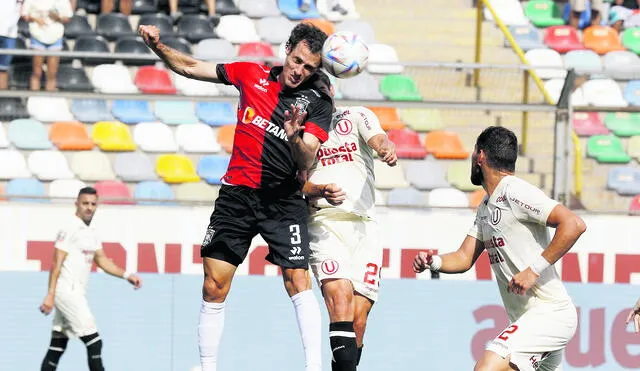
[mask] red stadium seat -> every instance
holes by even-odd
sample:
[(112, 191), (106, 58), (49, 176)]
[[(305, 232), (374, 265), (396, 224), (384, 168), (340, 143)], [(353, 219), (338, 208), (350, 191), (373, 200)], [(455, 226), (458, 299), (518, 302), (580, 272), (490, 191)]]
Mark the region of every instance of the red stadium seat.
[(137, 87), (144, 93), (151, 94), (176, 94), (176, 89), (167, 70), (163, 68), (158, 68), (154, 66), (144, 66), (139, 68), (136, 74), (134, 82)]
[(640, 195), (636, 195), (632, 200), (630, 205), (629, 212), (631, 214), (636, 215), (640, 215)]
[(127, 185), (120, 181), (114, 180), (96, 181), (95, 188), (100, 198), (102, 204), (134, 204), (132, 199), (132, 195)]
[(546, 28), (544, 36), (544, 44), (560, 53), (566, 53), (575, 50), (581, 50), (585, 48), (580, 40), (577, 30), (569, 26), (553, 26)]
[(397, 156), (400, 158), (417, 159), (423, 159), (428, 154), (421, 142), (419, 134), (409, 129), (396, 129), (394, 130), (389, 130), (387, 134), (390, 140), (395, 143)]
[(249, 43), (245, 43), (240, 45), (238, 51), (238, 56), (243, 57), (274, 57), (275, 55), (272, 48), (270, 44), (262, 42), (251, 42)]
[(371, 107), (366, 107), (369, 109), (377, 116), (380, 122), (382, 129), (386, 131), (405, 128), (405, 123), (401, 120), (395, 107)]
[(604, 135), (609, 134), (609, 131), (602, 121), (600, 117), (597, 112), (576, 112), (573, 116), (573, 128), (577, 135), (581, 136)]

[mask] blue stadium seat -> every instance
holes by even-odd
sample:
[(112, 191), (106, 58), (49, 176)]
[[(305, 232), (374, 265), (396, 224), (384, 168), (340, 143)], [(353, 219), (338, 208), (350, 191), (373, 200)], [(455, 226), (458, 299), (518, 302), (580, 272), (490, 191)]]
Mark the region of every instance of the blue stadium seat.
[(212, 126), (222, 126), (228, 124), (233, 124), (237, 122), (236, 112), (231, 103), (221, 102), (198, 102), (196, 105), (196, 114), (200, 121)]
[(626, 85), (624, 89), (624, 98), (630, 105), (635, 106), (640, 106), (640, 80), (633, 80)]
[(110, 112), (106, 100), (88, 99), (80, 99), (78, 100), (73, 100), (71, 106), (71, 111), (78, 121), (90, 123), (101, 121), (113, 121), (114, 119)]
[(414, 188), (395, 188), (388, 192), (387, 205), (392, 206), (424, 206), (426, 203), (424, 198), (421, 192)]
[[(161, 181), (144, 181), (137, 184), (134, 190), (134, 198), (137, 200), (145, 200), (143, 201), (137, 201), (138, 204), (144, 204), (148, 205), (155, 204), (172, 204), (174, 203), (166, 200), (175, 200), (175, 196), (171, 187), (167, 184)], [(152, 201), (157, 200), (159, 201)]]
[[(590, 1), (585, 1), (585, 11), (580, 14), (579, 27), (581, 30), (591, 25), (591, 5)], [(567, 25), (569, 22), (570, 15), (571, 11), (571, 6), (569, 2), (567, 2), (563, 10), (563, 19)]]
[(634, 196), (640, 193), (640, 169), (631, 167), (618, 166), (609, 171), (607, 183), (607, 187), (614, 190), (621, 195)]
[[(541, 48), (545, 48), (541, 35), (537, 28), (532, 25), (528, 25), (524, 26), (509, 26), (509, 30), (514, 37), (517, 43), (525, 52), (532, 49)], [(504, 44), (505, 47), (510, 47), (509, 41), (505, 39)]]
[(299, 20), (313, 18), (319, 18), (320, 16), (315, 4), (315, 1), (311, 1), (309, 9), (307, 12), (302, 12), (299, 8), (300, 0), (278, 0), (278, 6), (281, 12), (290, 19), (295, 20)]
[(217, 185), (221, 184), (220, 178), (224, 175), (226, 171), (229, 164), (230, 158), (229, 156), (212, 155), (208, 155), (201, 158), (198, 164), (197, 171), (198, 175), (208, 183)]
[(154, 121), (154, 116), (147, 101), (135, 100), (116, 100), (113, 102), (112, 111), (113, 115), (120, 121), (127, 124), (135, 124), (141, 122)]
[(198, 119), (195, 114), (194, 110), (193, 103), (188, 101), (155, 101), (155, 115), (159, 120), (168, 125), (193, 124), (197, 123)]
[(16, 148), (20, 149), (29, 150), (48, 149), (52, 147), (52, 143), (48, 140), (48, 132), (44, 125), (39, 121), (31, 119), (19, 119), (9, 122), (8, 133), (9, 140), (13, 143)]
[[(39, 180), (31, 178), (26, 178), (22, 179), (13, 179), (8, 182), (5, 189), (5, 194), (8, 196), (46, 196), (44, 184)], [(49, 202), (49, 200), (42, 198), (38, 199), (22, 198), (15, 198), (11, 197), (10, 200), (20, 202)]]

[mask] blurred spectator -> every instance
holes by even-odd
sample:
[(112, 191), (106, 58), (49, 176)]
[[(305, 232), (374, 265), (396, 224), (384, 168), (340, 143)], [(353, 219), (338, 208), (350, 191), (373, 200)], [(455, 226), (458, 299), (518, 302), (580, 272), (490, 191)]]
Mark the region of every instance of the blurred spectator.
[[(332, 4), (331, 10), (335, 12), (337, 12), (344, 16), (348, 14), (348, 10), (343, 7), (340, 3), (340, 0), (330, 0)], [(306, 12), (310, 9), (312, 0), (300, 0), (299, 8), (302, 12)]]
[[(43, 51), (60, 51), (63, 47), (64, 23), (68, 22), (73, 14), (69, 0), (25, 0), (22, 10), (23, 19), (29, 23), (29, 29), (31, 37), (30, 44), (31, 49)], [(52, 91), (56, 90), (56, 79), (60, 57), (54, 56), (46, 56), (47, 68), (46, 91)], [(31, 90), (40, 90), (40, 84), (45, 56), (33, 56), (33, 72), (30, 81), (30, 86)]]
[(612, 7), (609, 12), (609, 23), (616, 31), (621, 32), (623, 28), (636, 27), (640, 25), (640, 17), (637, 16), (640, 0), (615, 0)]
[[(168, 0), (169, 6), (170, 16), (174, 22), (174, 23), (178, 21), (182, 15), (178, 8), (178, 4), (179, 0)], [(208, 13), (209, 17), (215, 16), (216, 7), (215, 0), (205, 0), (208, 9)]]
[[(118, 0), (119, 8), (119, 12), (126, 15), (131, 15), (132, 8), (133, 4), (133, 0)], [(101, 0), (101, 14), (113, 12), (114, 6), (114, 0)], [(72, 6), (75, 10), (75, 4), (76, 0), (71, 0)]]
[(580, 19), (581, 13), (587, 10), (587, 2), (591, 2), (591, 25), (599, 25), (601, 21), (601, 16), (603, 8), (603, 0), (570, 0), (571, 12), (569, 21), (569, 25), (576, 29), (579, 29)]
[[(18, 32), (18, 28), (17, 24), (19, 20), (22, 4), (22, 0), (1, 0), (0, 13), (0, 49), (14, 49)], [(12, 56), (8, 55), (0, 55), (0, 90), (6, 90), (8, 87), (8, 70), (11, 64)]]

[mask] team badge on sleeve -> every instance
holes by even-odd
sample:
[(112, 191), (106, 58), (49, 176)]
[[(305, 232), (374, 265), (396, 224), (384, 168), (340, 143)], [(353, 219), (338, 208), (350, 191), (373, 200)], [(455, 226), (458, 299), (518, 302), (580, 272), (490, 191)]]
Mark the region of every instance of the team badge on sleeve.
[(66, 238), (66, 232), (64, 231), (59, 231), (56, 238), (56, 242), (64, 242)]

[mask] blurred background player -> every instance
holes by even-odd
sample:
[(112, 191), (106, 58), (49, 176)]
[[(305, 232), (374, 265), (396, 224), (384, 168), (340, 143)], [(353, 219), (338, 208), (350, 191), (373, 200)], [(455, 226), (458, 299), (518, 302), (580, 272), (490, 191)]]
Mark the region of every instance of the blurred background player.
[[(3, 8), (0, 14), (0, 49), (14, 49), (16, 44), (16, 39), (18, 35), (18, 22), (20, 18), (22, 4), (22, 0), (10, 0), (3, 2)], [(11, 55), (0, 55), (0, 90), (4, 90), (8, 89), (8, 72), (12, 59)]]
[[(375, 184), (373, 150), (388, 166), (396, 166), (397, 160), (394, 143), (389, 140), (375, 114), (365, 107), (355, 106), (335, 108), (328, 140), (321, 147), (303, 190), (308, 197), (312, 198), (311, 213), (309, 224), (311, 255), (310, 263), (315, 276), (320, 284), (330, 318), (329, 333), (332, 356), (332, 371), (354, 371), (360, 359), (367, 317), (378, 296), (380, 270), (382, 263), (382, 248), (379, 242), (378, 226), (375, 220)], [(333, 89), (327, 77), (322, 83), (333, 97)]]
[[(564, 206), (546, 196), (541, 190), (514, 176), (518, 148), (516, 135), (507, 128), (493, 126), (484, 130), (477, 139), (472, 158), (471, 180), (473, 184), (482, 186), (488, 194), (479, 206), (474, 224), (458, 251), (440, 256), (427, 252), (420, 252), (414, 259), (414, 271), (419, 272), (429, 269), (446, 273), (462, 273), (471, 268), (482, 251), (486, 249), (511, 324), (489, 344), (480, 360), (476, 363), (475, 371), (538, 370), (561, 370), (564, 349), (574, 334), (577, 326), (576, 309), (553, 265), (571, 248), (586, 228), (582, 219)], [(547, 226), (557, 229), (550, 242)]]
[(626, 322), (626, 324), (633, 321), (634, 325), (635, 331), (640, 334), (640, 300), (639, 298), (634, 307), (629, 313)]
[(104, 370), (101, 357), (102, 342), (85, 294), (93, 261), (108, 274), (125, 279), (137, 289), (141, 287), (141, 279), (119, 267), (106, 256), (95, 230), (90, 225), (97, 207), (98, 199), (96, 189), (89, 187), (80, 189), (76, 202), (76, 215), (59, 231), (55, 244), (53, 261), (49, 277), (48, 292), (40, 307), (40, 311), (46, 315), (50, 314), (55, 306), (55, 311), (50, 345), (41, 366), (42, 371), (56, 370), (59, 361), (66, 348), (70, 336), (78, 336), (87, 347), (87, 356), (90, 371), (99, 371)]
[(308, 211), (296, 177), (299, 170), (305, 171), (312, 165), (321, 143), (327, 139), (333, 107), (331, 97), (318, 92), (313, 84), (321, 64), (321, 50), (327, 35), (312, 25), (301, 23), (292, 30), (286, 46), (286, 58), (282, 67), (269, 68), (263, 65), (247, 62), (216, 64), (197, 60), (168, 47), (159, 41), (159, 30), (152, 26), (141, 26), (139, 30), (146, 43), (175, 72), (190, 78), (235, 86), (240, 92), (238, 119), (230, 162), (219, 193), (201, 249), (204, 273), (203, 294), (199, 327), (199, 340), (202, 371), (216, 370), (218, 347), (223, 330), (225, 301), (237, 268), (247, 256), (252, 239), (259, 233), (269, 245), (268, 261), (281, 267), (286, 290), (294, 305), (305, 351), (306, 371), (319, 371), (321, 367), (321, 313), (308, 276), (309, 242), (307, 227)]

